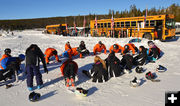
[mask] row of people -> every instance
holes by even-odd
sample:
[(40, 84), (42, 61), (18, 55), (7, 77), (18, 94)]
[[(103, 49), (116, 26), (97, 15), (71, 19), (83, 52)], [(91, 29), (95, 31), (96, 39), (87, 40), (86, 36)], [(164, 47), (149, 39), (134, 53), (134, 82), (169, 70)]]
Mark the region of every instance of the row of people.
[[(117, 57), (115, 56), (115, 52), (113, 51), (112, 50), (108, 57), (104, 60), (99, 57), (100, 56), (95, 56), (94, 61), (93, 68), (90, 70), (82, 70), (83, 73), (88, 77), (92, 79), (92, 82), (98, 82), (100, 83), (108, 81), (111, 77), (118, 77), (125, 73), (127, 69), (129, 72), (132, 68), (134, 66), (144, 65), (146, 62), (147, 61), (152, 61), (148, 57), (155, 59), (158, 59), (160, 56), (160, 49), (151, 41), (148, 42), (149, 49), (145, 48), (144, 46), (140, 46), (139, 49), (138, 49), (134, 47), (135, 52), (138, 51), (139, 51), (138, 56), (137, 54), (134, 58), (132, 53), (124, 52), (121, 60)], [(64, 71), (69, 74), (66, 74), (65, 77), (65, 83), (68, 88), (69, 86), (69, 82), (71, 81), (73, 87), (74, 85), (75, 76), (77, 73), (77, 63), (71, 60), (71, 59), (69, 60), (68, 60), (60, 67), (62, 74)], [(73, 65), (69, 66), (70, 64), (74, 64)], [(68, 69), (70, 71), (67, 71), (67, 67)], [(157, 55), (157, 57), (154, 57), (154, 55), (156, 56)], [(66, 70), (64, 70), (65, 68), (66, 66)], [(73, 67), (72, 67), (74, 65), (74, 70)], [(153, 53), (158, 53), (156, 54)]]
[[(97, 80), (102, 83), (102, 80), (96, 77), (99, 76), (104, 75), (105, 81), (107, 81), (109, 75), (112, 76), (112, 75), (118, 76), (122, 74), (122, 70), (124, 69), (131, 70), (133, 65), (142, 65), (146, 62), (147, 58), (149, 61), (153, 61), (157, 60), (160, 56), (160, 49), (151, 41), (148, 42), (149, 49), (144, 48), (146, 47), (141, 46), (140, 45), (139, 50), (134, 46), (134, 44), (126, 44), (121, 52), (123, 55), (123, 59), (122, 57), (121, 62), (115, 55), (117, 48), (113, 44), (113, 49), (111, 49), (110, 53), (107, 59), (103, 60), (99, 57), (95, 56), (93, 68), (90, 73), (93, 74), (93, 79), (94, 83)], [(36, 76), (37, 88), (40, 88), (39, 89), (43, 86), (42, 75), (40, 71), (40, 60), (42, 61), (44, 69), (45, 72), (48, 73), (48, 69), (47, 68), (46, 63), (48, 64), (49, 63), (49, 59), (51, 56), (55, 56), (57, 61), (61, 62), (59, 59), (57, 54), (58, 54), (56, 50), (52, 48), (48, 48), (45, 52), (45, 56), (39, 47), (35, 44), (31, 44), (27, 49), (25, 54), (26, 56), (26, 63), (25, 72), (27, 75), (27, 85), (29, 90), (32, 90), (33, 86), (33, 77)], [(72, 84), (75, 80), (75, 76), (77, 72), (78, 68), (78, 64), (74, 62), (70, 56), (69, 59), (61, 65), (61, 70), (65, 78), (66, 86), (67, 84), (67, 87), (70, 80)], [(6, 76), (3, 75), (4, 72), (6, 72), (4, 68), (2, 68), (3, 60), (10, 57), (10, 49), (6, 49), (5, 51), (5, 55), (1, 58), (0, 63), (0, 69), (1, 67), (0, 73), (0, 77), (4, 80)], [(98, 52), (101, 52), (101, 47), (103, 51), (104, 48), (104, 53), (106, 53), (105, 45), (101, 42), (99, 42), (95, 47), (93, 51), (95, 55), (97, 51)], [(80, 48), (80, 52), (77, 53), (82, 55), (85, 50), (85, 53), (89, 54), (89, 51), (87, 50), (84, 42), (81, 42), (80, 46), (77, 48)], [(67, 42), (65, 47), (66, 51), (70, 50), (71, 52), (70, 51), (71, 56), (73, 56), (72, 49), (69, 43), (70, 42)], [(19, 66), (20, 62), (24, 60), (23, 56), (21, 55), (16, 61), (18, 60), (18, 64), (15, 65)], [(131, 50), (134, 55), (136, 53), (135, 52), (139, 51), (139, 53), (134, 59), (130, 52), (130, 54), (127, 53)], [(120, 73), (114, 69), (114, 74), (113, 73), (111, 68), (122, 69)], [(109, 73), (108, 75), (106, 71), (101, 71), (104, 70), (108, 70), (106, 69), (110, 69)], [(118, 46), (118, 50), (119, 48), (121, 51), (121, 46)], [(13, 72), (7, 76), (12, 76)], [(98, 69), (101, 65), (102, 69)], [(19, 68), (18, 69), (14, 69), (14, 70), (18, 70)], [(9, 68), (6, 69), (9, 70)]]

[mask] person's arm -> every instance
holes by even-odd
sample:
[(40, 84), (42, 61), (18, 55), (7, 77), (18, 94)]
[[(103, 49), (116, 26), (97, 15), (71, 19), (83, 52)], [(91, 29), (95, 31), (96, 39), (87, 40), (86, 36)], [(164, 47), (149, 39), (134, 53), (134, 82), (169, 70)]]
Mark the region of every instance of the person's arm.
[(49, 63), (49, 60), (47, 55), (46, 54), (45, 59), (46, 63)]
[(130, 50), (132, 50), (132, 53), (135, 54), (135, 49), (131, 46), (129, 46)]
[(58, 55), (55, 55), (55, 57), (57, 61), (58, 62), (59, 62), (59, 58)]
[(109, 49), (110, 54), (112, 51), (111, 46)]
[(103, 46), (104, 50), (104, 54), (106, 54), (107, 50), (106, 51), (106, 46), (104, 45), (103, 44), (104, 48)]
[(43, 64), (44, 70), (47, 74), (48, 72), (45, 60), (44, 55), (40, 48), (38, 46), (38, 52), (37, 50), (38, 54), (38, 55), (41, 60)]
[(93, 50), (94, 55), (96, 55), (96, 45)]

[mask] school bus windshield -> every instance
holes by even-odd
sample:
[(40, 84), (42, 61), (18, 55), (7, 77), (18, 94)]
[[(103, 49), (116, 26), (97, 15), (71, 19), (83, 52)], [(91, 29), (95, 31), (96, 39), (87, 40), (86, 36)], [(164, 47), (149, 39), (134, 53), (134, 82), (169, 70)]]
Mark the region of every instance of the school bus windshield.
[(173, 19), (166, 19), (166, 28), (175, 28), (175, 20)]

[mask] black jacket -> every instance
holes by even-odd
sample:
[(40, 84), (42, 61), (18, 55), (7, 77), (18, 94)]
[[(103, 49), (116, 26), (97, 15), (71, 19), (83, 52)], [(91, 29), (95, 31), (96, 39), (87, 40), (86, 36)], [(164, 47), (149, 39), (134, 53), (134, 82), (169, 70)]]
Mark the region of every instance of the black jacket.
[(34, 50), (31, 49), (34, 47), (29, 46), (31, 47), (27, 48), (25, 55), (26, 53), (26, 65), (32, 65), (39, 66), (40, 64), (40, 58), (42, 62), (45, 69), (46, 68), (47, 69), (45, 61), (44, 55), (40, 48), (37, 46), (36, 45)]
[(131, 70), (133, 66), (133, 56), (129, 55), (130, 54), (126, 54), (124, 55), (123, 56), (123, 57), (121, 61), (121, 65), (126, 69)]
[(120, 76), (122, 71), (123, 71), (123, 69), (121, 65), (121, 61), (116, 57), (114, 53), (110, 53), (112, 54), (108, 54), (110, 55), (105, 59), (107, 68), (108, 70), (108, 74), (109, 72), (110, 77), (113, 77), (113, 75), (116, 77)]
[(150, 51), (149, 56), (151, 56), (157, 59), (160, 57), (160, 54), (157, 48), (151, 48)]
[(98, 62), (94, 64), (92, 69), (91, 70), (90, 75), (91, 73), (92, 78), (92, 82), (96, 82), (99, 81), (97, 82), (102, 83), (104, 80), (105, 82), (108, 81), (108, 74), (107, 70), (104, 69), (102, 63)]
[(134, 65), (142, 65), (146, 62), (147, 56), (147, 49), (145, 48), (141, 51), (143, 52), (138, 53), (140, 54), (138, 55), (134, 58)]

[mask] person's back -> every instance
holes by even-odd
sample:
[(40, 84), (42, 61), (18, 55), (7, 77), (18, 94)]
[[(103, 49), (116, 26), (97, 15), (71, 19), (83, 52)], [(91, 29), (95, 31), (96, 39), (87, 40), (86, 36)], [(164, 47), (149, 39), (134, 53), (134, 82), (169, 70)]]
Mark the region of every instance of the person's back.
[(132, 43), (129, 43), (125, 45), (122, 53), (125, 54), (129, 52), (130, 51), (132, 51), (132, 54), (136, 54), (134, 53), (138, 52), (138, 50), (136, 46)]
[(110, 77), (115, 77), (113, 76), (117, 77), (121, 75), (122, 73), (123, 68), (121, 66), (121, 61), (116, 57), (114, 52), (113, 52), (111, 53), (110, 53), (108, 57), (105, 59), (107, 68), (110, 75)]
[[(108, 79), (108, 74), (107, 70), (104, 69), (102, 63), (100, 62), (98, 62), (94, 64), (92, 70), (91, 68), (91, 73), (94, 73), (92, 77), (93, 79), (92, 80), (93, 82), (97, 82), (98, 81), (100, 83), (104, 82), (102, 81), (104, 80), (106, 82)], [(102, 76), (104, 76), (104, 79), (103, 78)]]
[(99, 56), (95, 56), (94, 60), (94, 64), (92, 69), (91, 70), (90, 74), (94, 76), (92, 76), (92, 81), (95, 82), (99, 81), (97, 82), (102, 83), (104, 80), (105, 82), (108, 81), (108, 73), (106, 65), (104, 60), (102, 60)]
[(135, 57), (133, 61), (134, 65), (142, 65), (146, 62), (147, 56), (147, 50), (144, 46), (140, 46), (139, 49), (139, 54)]
[(57, 51), (53, 48), (47, 48), (44, 54), (48, 56), (49, 57), (54, 55), (53, 52), (53, 51)]
[(8, 65), (12, 62), (17, 61), (17, 57), (6, 57), (0, 61), (0, 70), (2, 70), (6, 69)]
[(47, 64), (49, 64), (49, 59), (51, 56), (55, 56), (55, 57), (57, 61), (57, 62), (61, 62), (59, 59), (58, 55), (57, 54), (57, 50), (53, 48), (47, 48), (45, 52), (45, 59)]
[(121, 61), (121, 64), (125, 69), (130, 70), (132, 69), (133, 65), (133, 56), (129, 54), (125, 54), (124, 56), (123, 54), (123, 57)]
[(105, 54), (106, 54), (106, 47), (100, 40), (99, 43), (95, 45), (93, 51), (95, 56), (96, 52), (102, 52), (103, 49)]
[(121, 51), (122, 52), (123, 51), (123, 47), (117, 44), (112, 45), (109, 49), (110, 53), (113, 51), (113, 52), (117, 53)]
[(64, 77), (65, 81), (66, 88), (67, 87), (69, 87), (69, 83), (71, 80), (71, 86), (73, 86), (74, 88), (75, 84), (75, 77), (77, 73), (78, 69), (78, 66), (76, 62), (71, 60), (72, 59), (69, 59), (65, 61), (60, 67), (61, 72)]

